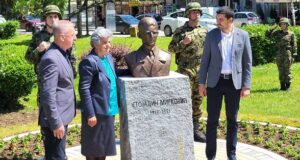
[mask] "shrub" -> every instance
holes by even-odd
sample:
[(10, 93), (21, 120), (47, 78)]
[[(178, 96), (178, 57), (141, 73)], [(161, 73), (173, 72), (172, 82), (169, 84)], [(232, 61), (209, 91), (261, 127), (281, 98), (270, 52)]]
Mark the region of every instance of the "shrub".
[(3, 48), (2, 46), (0, 49), (0, 83), (0, 110), (7, 110), (15, 108), (19, 97), (24, 96), (30, 93), (33, 86), (36, 80), (34, 71), (32, 66), (25, 61), (24, 57), (24, 53), (27, 47), (23, 46), (10, 45)]
[[(253, 66), (269, 63), (274, 61), (276, 54), (276, 47), (273, 47), (276, 45), (274, 39), (271, 39), (267, 37), (265, 37), (265, 32), (271, 27), (268, 25), (250, 25), (242, 27), (242, 29), (247, 31), (249, 34), (250, 39), (252, 48), (253, 58)], [(300, 41), (300, 29), (296, 27), (289, 27), (290, 30), (294, 32), (297, 38), (298, 45), (299, 47)], [(298, 48), (298, 55), (296, 59), (298, 62), (300, 59), (300, 54), (299, 56), (300, 51)]]
[(125, 69), (127, 68), (127, 65), (124, 59), (124, 56), (130, 53), (130, 47), (129, 47), (125, 45), (114, 45), (111, 50), (112, 55), (115, 59), (116, 63), (116, 68)]
[(19, 29), (19, 22), (17, 21), (7, 21), (7, 22), (0, 24), (0, 39), (7, 39), (13, 37), (15, 34), (18, 27)]
[[(118, 44), (114, 44), (116, 45), (113, 45), (110, 51), (115, 60), (116, 65), (115, 63), (116, 68), (121, 69), (126, 69), (128, 68), (126, 63), (124, 59), (124, 57), (125, 55), (130, 53), (131, 48), (125, 45)], [(80, 59), (81, 60), (87, 55), (88, 55), (90, 51), (88, 52), (83, 52), (85, 53), (81, 54)]]

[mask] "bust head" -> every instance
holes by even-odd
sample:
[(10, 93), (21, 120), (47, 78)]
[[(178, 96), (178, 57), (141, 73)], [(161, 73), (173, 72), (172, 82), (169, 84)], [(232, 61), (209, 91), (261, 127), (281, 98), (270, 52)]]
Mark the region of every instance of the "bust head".
[(150, 17), (145, 17), (139, 22), (138, 29), (139, 27), (138, 37), (141, 38), (143, 44), (142, 45), (138, 50), (131, 53), (125, 56), (125, 60), (131, 73), (134, 77), (149, 77), (168, 76), (169, 74), (171, 57), (170, 54), (163, 51), (159, 49), (155, 46), (156, 40), (158, 36), (158, 26), (156, 20)]
[(138, 27), (139, 31), (138, 33), (138, 37), (141, 38), (144, 47), (145, 47), (149, 49), (153, 48), (155, 46), (156, 40), (158, 36), (158, 27), (157, 23), (155, 19), (151, 17), (145, 17), (139, 22)]

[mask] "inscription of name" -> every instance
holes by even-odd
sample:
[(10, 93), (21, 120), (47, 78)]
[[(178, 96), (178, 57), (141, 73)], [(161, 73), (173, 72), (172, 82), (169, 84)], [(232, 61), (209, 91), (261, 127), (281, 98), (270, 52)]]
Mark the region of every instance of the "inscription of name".
[(136, 101), (132, 103), (132, 107), (137, 108), (148, 107), (163, 106), (179, 104), (183, 104), (187, 103), (187, 98), (184, 98), (181, 97), (177, 98), (166, 99), (154, 100), (150, 100), (140, 101)]

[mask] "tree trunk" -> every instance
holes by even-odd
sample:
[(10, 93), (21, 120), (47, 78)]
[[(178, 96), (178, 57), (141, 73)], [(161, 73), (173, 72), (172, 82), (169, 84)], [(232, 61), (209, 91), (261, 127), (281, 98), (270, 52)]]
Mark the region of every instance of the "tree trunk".
[[(82, 36), (82, 24), (80, 11), (77, 15), (77, 33), (78, 31), (77, 36), (80, 37)], [(81, 6), (81, 0), (76, 0), (77, 2), (77, 11)]]
[(68, 0), (68, 18), (70, 22), (71, 20), (70, 14), (71, 12), (71, 0)]
[(89, 1), (85, 0), (86, 2), (85, 3), (86, 17), (86, 35), (89, 35), (89, 30), (88, 17), (88, 2)]

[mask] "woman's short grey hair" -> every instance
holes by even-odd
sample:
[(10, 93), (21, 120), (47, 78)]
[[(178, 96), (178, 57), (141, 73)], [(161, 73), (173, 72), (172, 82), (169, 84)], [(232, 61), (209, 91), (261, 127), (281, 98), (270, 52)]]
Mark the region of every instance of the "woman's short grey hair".
[(98, 27), (91, 36), (91, 40), (90, 43), (93, 48), (96, 44), (99, 44), (101, 40), (101, 38), (111, 38), (113, 34), (112, 33), (110, 30), (102, 27)]

